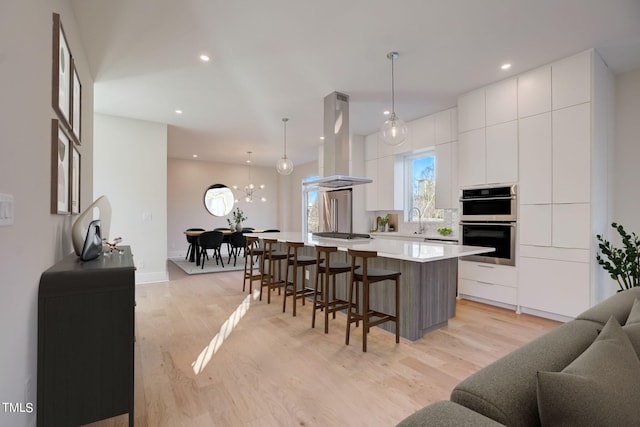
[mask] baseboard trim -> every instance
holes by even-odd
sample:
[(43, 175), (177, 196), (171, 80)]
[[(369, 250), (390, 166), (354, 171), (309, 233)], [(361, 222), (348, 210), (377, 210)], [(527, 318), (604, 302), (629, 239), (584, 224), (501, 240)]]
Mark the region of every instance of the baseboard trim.
[(144, 273), (136, 271), (135, 278), (136, 284), (151, 283), (165, 282), (169, 280), (168, 273), (168, 269), (163, 271), (153, 272)]

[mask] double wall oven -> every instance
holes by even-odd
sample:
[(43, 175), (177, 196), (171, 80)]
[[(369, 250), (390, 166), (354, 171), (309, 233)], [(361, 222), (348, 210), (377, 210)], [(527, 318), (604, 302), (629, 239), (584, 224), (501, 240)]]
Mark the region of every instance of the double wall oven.
[(516, 185), (465, 189), (461, 190), (460, 204), (461, 208), (460, 223), (460, 238), (463, 245), (492, 247), (496, 250), (490, 253), (465, 257), (462, 259), (505, 265), (515, 265), (516, 222), (517, 214)]

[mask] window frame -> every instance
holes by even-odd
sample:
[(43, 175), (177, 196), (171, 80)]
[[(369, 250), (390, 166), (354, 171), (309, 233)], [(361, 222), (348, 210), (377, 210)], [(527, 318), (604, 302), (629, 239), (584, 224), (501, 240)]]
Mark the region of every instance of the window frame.
[[(429, 157), (433, 157), (434, 161), (433, 169), (434, 191), (434, 198), (435, 196), (435, 187), (437, 184), (437, 164), (436, 147), (429, 147), (429, 148), (413, 151), (408, 153), (403, 156), (404, 182), (404, 210), (405, 216), (404, 221), (408, 223), (418, 223), (418, 218), (412, 217), (411, 212), (413, 208), (414, 193), (413, 192), (413, 161), (419, 159)], [(440, 212), (440, 217), (423, 217), (422, 222), (430, 222), (439, 223), (444, 221), (444, 209), (435, 209)]]

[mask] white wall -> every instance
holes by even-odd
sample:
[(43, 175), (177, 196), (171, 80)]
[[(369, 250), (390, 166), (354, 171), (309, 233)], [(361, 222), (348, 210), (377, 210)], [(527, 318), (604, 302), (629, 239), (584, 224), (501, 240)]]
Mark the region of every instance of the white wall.
[[(40, 274), (71, 251), (70, 229), (74, 216), (52, 215), (50, 211), (51, 153), (51, 119), (57, 117), (51, 106), (52, 80), (52, 12), (60, 13), (70, 48), (75, 59), (83, 86), (83, 141), (79, 149), (82, 156), (82, 183), (81, 206), (87, 206), (92, 193), (91, 173), (93, 80), (86, 63), (74, 16), (67, 1), (6, 0), (0, 3), (0, 113), (0, 127), (2, 134), (0, 145), (0, 193), (14, 195), (14, 225), (0, 227), (0, 335), (3, 339), (0, 354), (0, 402), (25, 403), (30, 402), (36, 405), (37, 363), (37, 297)], [(0, 426), (35, 426), (35, 414), (7, 414), (0, 406)]]
[(280, 188), (280, 193), (281, 197), (278, 204), (279, 213), (278, 218), (278, 229), (285, 231), (302, 231), (302, 182), (307, 178), (318, 175), (318, 162), (311, 162), (300, 165), (296, 165), (291, 175), (287, 176), (279, 176)]
[[(174, 257), (186, 255), (187, 244), (183, 231), (188, 228), (197, 227), (209, 230), (218, 227), (228, 227), (226, 218), (231, 218), (231, 214), (225, 217), (215, 217), (208, 212), (204, 206), (203, 197), (209, 186), (217, 183), (229, 186), (236, 185), (241, 188), (249, 183), (249, 169), (243, 165), (233, 165), (196, 160), (171, 159), (167, 160), (167, 217), (168, 257)], [(241, 191), (237, 193), (239, 201), (234, 207), (241, 207), (248, 219), (242, 224), (247, 227), (260, 228), (276, 228), (279, 223), (278, 219), (279, 193), (278, 176), (274, 164), (273, 168), (251, 166), (251, 180), (254, 185), (264, 184), (265, 188), (256, 192), (254, 196), (267, 198), (266, 202), (255, 201), (251, 203), (244, 202)]]
[(111, 242), (116, 237), (123, 237), (122, 245), (131, 246), (136, 266), (136, 283), (167, 281), (167, 269), (166, 265), (167, 249), (167, 125), (105, 115), (95, 114), (94, 169), (94, 190), (95, 198), (105, 194), (112, 205), (112, 218), (109, 238)]
[(628, 232), (634, 232), (640, 235), (640, 193), (637, 188), (640, 181), (640, 91), (640, 69), (617, 76), (616, 82), (616, 108), (614, 160), (613, 211), (612, 220), (623, 225)]

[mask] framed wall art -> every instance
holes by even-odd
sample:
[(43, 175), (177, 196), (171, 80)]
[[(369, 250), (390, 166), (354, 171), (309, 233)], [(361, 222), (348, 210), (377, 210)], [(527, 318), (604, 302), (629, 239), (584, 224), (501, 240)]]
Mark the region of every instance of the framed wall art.
[(70, 208), (71, 214), (80, 214), (80, 200), (81, 178), (81, 155), (76, 145), (72, 143), (72, 148), (71, 153), (69, 170), (70, 168)]
[(51, 212), (54, 214), (68, 214), (70, 211), (70, 173), (71, 161), (70, 159), (73, 142), (66, 133), (65, 129), (57, 119), (52, 119), (51, 131), (52, 135), (52, 153), (51, 176)]
[(72, 132), (77, 143), (81, 144), (81, 100), (82, 88), (79, 76), (73, 58), (71, 62), (72, 67), (72, 71), (71, 75), (72, 79), (71, 100), (71, 118)]
[(71, 60), (72, 57), (62, 25), (59, 14), (53, 13), (53, 58), (52, 99), (52, 106), (66, 127), (71, 128), (71, 89), (72, 83)]

